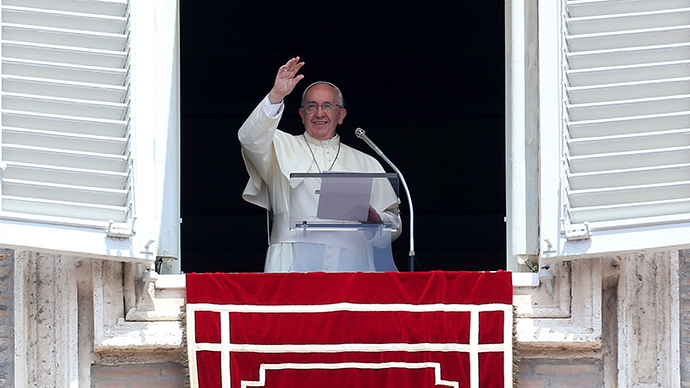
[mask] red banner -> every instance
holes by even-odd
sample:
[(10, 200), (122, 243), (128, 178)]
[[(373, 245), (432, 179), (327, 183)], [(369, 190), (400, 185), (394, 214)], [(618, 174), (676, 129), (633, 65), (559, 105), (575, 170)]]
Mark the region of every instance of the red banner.
[(281, 388), (326, 387), (333, 388), (368, 387), (421, 388), (442, 386), (476, 388), (512, 387), (512, 286), (510, 273), (446, 272), (420, 272), (416, 273), (330, 273), (246, 274), (187, 274), (187, 331), (191, 384), (192, 388), (233, 388), (258, 387)]

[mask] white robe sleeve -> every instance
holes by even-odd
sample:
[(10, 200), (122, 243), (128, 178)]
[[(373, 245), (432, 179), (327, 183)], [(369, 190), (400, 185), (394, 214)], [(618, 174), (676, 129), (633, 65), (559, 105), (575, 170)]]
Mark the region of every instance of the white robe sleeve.
[(242, 195), (245, 200), (266, 209), (270, 209), (270, 203), (268, 195), (268, 188), (265, 182), (269, 181), (269, 175), (272, 169), (278, 165), (272, 146), (273, 138), (284, 109), (282, 105), (275, 117), (268, 116), (264, 108), (263, 100), (254, 110), (241, 127), (238, 133), (238, 138), (242, 146), (242, 154), (247, 171), (250, 177)]
[(399, 211), (398, 207), (399, 203), (391, 206), (383, 212), (379, 214), (383, 223), (390, 223), (392, 226), (393, 232), (391, 236), (392, 241), (395, 241), (402, 233), (402, 222)]

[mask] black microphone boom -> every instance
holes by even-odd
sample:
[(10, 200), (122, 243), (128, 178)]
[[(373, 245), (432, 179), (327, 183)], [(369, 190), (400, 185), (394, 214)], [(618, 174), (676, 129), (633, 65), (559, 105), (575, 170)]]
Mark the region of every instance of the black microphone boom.
[(410, 272), (414, 272), (415, 251), (414, 248), (414, 214), (412, 201), (409, 189), (405, 180), (401, 172), (384, 154), (379, 148), (366, 134), (365, 130), (361, 128), (357, 128), (355, 131), (355, 135), (366, 142), (380, 157), (384, 159), (399, 176), (407, 195), (410, 214), (410, 241), (409, 254)]

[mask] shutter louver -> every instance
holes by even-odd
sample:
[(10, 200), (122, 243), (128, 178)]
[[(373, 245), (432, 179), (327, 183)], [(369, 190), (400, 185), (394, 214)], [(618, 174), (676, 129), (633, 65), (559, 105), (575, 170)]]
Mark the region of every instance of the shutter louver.
[(49, 222), (65, 222), (106, 229), (110, 220), (120, 224), (132, 221), (132, 163), (130, 159), (128, 44), (128, 1), (74, 0), (2, 0), (2, 93), (1, 176), (2, 199), (0, 217), (14, 219), (30, 219)]
[(564, 156), (566, 204), (566, 225), (587, 223), (591, 229), (685, 221), (690, 220), (690, 0), (576, 0), (565, 2), (565, 83), (566, 107), (564, 139)]

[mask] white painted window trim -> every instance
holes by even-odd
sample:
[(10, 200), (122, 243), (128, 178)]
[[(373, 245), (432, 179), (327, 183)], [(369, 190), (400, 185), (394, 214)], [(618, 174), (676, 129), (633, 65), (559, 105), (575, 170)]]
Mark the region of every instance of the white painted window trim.
[(535, 81), (535, 61), (530, 58), (531, 52), (537, 46), (530, 41), (536, 34), (532, 21), (536, 18), (536, 0), (506, 0), (505, 5), (506, 56), (505, 60), (506, 106), (506, 211), (507, 249), (506, 268), (510, 271), (520, 271), (519, 262), (530, 261), (539, 254), (538, 243), (539, 176), (537, 169), (539, 146), (537, 120), (537, 102), (529, 97)]
[(561, 242), (560, 227), (559, 221), (562, 215), (561, 192), (561, 135), (563, 107), (561, 58), (562, 48), (561, 30), (562, 26), (562, 1), (539, 2), (539, 105), (540, 127), (539, 135), (540, 149), (539, 169), (540, 173), (540, 189), (539, 198), (541, 210), (540, 215), (540, 251), (542, 256), (549, 256), (555, 253)]

